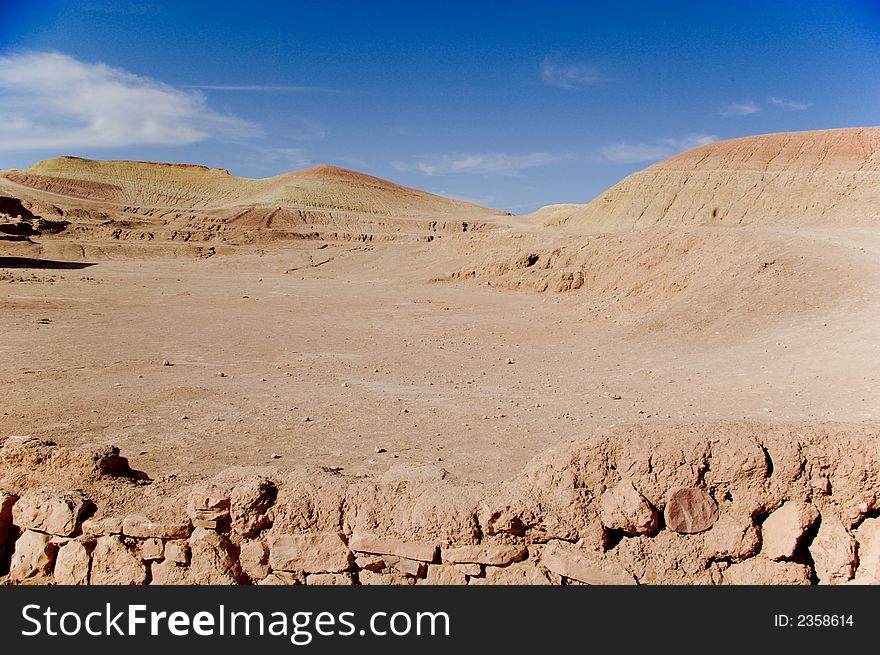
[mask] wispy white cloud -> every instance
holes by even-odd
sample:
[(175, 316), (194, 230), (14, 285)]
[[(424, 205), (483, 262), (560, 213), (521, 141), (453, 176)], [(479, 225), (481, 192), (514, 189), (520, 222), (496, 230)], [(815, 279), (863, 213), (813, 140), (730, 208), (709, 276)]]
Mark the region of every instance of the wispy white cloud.
[(602, 76), (596, 68), (585, 64), (572, 62), (564, 63), (553, 57), (547, 57), (540, 63), (540, 70), (542, 79), (545, 84), (559, 88), (571, 90), (591, 85), (602, 80)]
[(783, 110), (796, 111), (804, 110), (811, 106), (811, 103), (772, 96), (767, 99), (768, 103)]
[(195, 91), (181, 91), (161, 82), (100, 63), (86, 63), (61, 53), (45, 52), (28, 52), (0, 57), (0, 150), (13, 150), (117, 147), (135, 145), (185, 145), (214, 138), (231, 140), (262, 136), (260, 126), (227, 113), (220, 113), (210, 109), (203, 94)]
[(179, 88), (215, 91), (273, 93), (271, 92), (308, 93), (340, 93), (339, 89), (321, 87), (294, 85), (273, 85), (269, 84), (259, 85), (234, 85), (212, 84), (188, 84), (184, 85), (178, 85)]
[(761, 110), (758, 104), (752, 101), (742, 101), (740, 102), (735, 102), (724, 105), (719, 111), (719, 115), (726, 117), (750, 115), (760, 112)]
[(555, 164), (572, 158), (568, 153), (534, 152), (522, 154), (494, 153), (453, 155), (444, 155), (434, 158), (422, 157), (413, 162), (392, 162), (392, 166), (397, 170), (403, 172), (417, 171), (427, 176), (434, 176), (461, 173), (489, 176), (511, 176), (516, 175), (527, 169)]
[(712, 135), (693, 133), (680, 138), (661, 138), (648, 143), (642, 142), (635, 143), (621, 142), (610, 144), (600, 149), (599, 153), (605, 160), (617, 163), (641, 163), (663, 159), (677, 153), (714, 142), (718, 138)]

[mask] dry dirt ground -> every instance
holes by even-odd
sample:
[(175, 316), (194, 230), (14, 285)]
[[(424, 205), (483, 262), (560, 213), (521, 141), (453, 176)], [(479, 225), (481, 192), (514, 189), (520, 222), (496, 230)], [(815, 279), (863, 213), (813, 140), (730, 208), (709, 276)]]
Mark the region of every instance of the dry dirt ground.
[(327, 165), (256, 181), (199, 166), (60, 158), (0, 174), (0, 564), (13, 582), (152, 584), (799, 584), (880, 583), (880, 393), (880, 228), (876, 219), (880, 127), (755, 137), (704, 146), (632, 175), (587, 205), (552, 206), (520, 218)]
[[(380, 473), (397, 462), (438, 464), (461, 478), (490, 482), (511, 478), (538, 452), (613, 425), (638, 424), (658, 434), (674, 424), (745, 418), (772, 426), (824, 422), (871, 422), (880, 416), (877, 375), (880, 371), (879, 230), (868, 228), (741, 230), (734, 237), (707, 229), (691, 235), (688, 251), (697, 257), (686, 280), (666, 279), (650, 257), (658, 243), (679, 244), (681, 235), (646, 233), (625, 244), (636, 261), (611, 260), (603, 271), (626, 267), (628, 276), (558, 294), (552, 287), (541, 294), (540, 260), (573, 244), (505, 229), (486, 235), (447, 236), (429, 243), (394, 242), (369, 244), (297, 242), (279, 246), (242, 246), (208, 258), (197, 258), (187, 246), (92, 244), (85, 250), (56, 238), (34, 245), (11, 244), (4, 253), (92, 264), (78, 269), (0, 258), (0, 435), (35, 434), (62, 444), (117, 444), (134, 467), (152, 475), (208, 476), (234, 464), (315, 464), (358, 474)], [(705, 273), (705, 261), (724, 261), (733, 252), (727, 283)], [(507, 269), (524, 252), (538, 254), (538, 265)], [(595, 256), (586, 237), (576, 243), (585, 262)], [(474, 259), (491, 241), (494, 256)]]

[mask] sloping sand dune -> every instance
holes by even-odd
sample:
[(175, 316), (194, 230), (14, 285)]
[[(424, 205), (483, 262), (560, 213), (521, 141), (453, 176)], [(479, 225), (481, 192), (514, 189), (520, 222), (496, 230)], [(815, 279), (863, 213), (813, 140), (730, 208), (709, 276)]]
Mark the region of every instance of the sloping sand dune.
[(38, 213), (70, 221), (70, 233), (80, 238), (130, 240), (163, 240), (241, 242), (323, 238), (364, 241), (379, 239), (426, 239), (438, 234), (479, 229), (507, 214), (416, 190), (360, 173), (328, 165), (263, 179), (250, 179), (233, 176), (225, 170), (192, 165), (123, 161), (93, 161), (70, 156), (42, 161), (25, 170), (5, 171), (0, 178), (0, 193), (28, 201)]
[(876, 224), (880, 205), (880, 128), (868, 127), (762, 135), (713, 143), (669, 158), (630, 176), (585, 205), (552, 205), (538, 210), (532, 217), (543, 224), (583, 232), (623, 231), (654, 226), (803, 226)]

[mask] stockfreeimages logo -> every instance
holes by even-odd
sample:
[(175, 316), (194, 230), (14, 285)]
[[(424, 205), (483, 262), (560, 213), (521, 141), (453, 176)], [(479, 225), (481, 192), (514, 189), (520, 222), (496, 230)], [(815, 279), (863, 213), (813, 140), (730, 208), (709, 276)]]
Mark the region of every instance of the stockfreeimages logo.
[(20, 634), (25, 637), (74, 637), (84, 635), (92, 637), (138, 637), (149, 636), (200, 637), (251, 636), (288, 638), (294, 646), (308, 645), (317, 637), (337, 637), (366, 636), (385, 637), (424, 636), (450, 637), (450, 618), (446, 612), (372, 612), (363, 627), (358, 628), (355, 612), (272, 611), (230, 611), (222, 604), (214, 612), (154, 611), (143, 604), (131, 604), (118, 611), (108, 602), (102, 610), (85, 613), (74, 611), (56, 611), (52, 607), (30, 604), (23, 606), (21, 615), (25, 625)]

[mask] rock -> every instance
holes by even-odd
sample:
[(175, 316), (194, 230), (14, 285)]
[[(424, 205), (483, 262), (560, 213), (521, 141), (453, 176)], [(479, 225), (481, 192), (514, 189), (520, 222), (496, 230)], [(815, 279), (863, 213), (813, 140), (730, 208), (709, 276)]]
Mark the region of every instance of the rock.
[(517, 546), (468, 545), (450, 548), (442, 548), (441, 558), (444, 563), (468, 563), (501, 566), (519, 561), (525, 558), (527, 552), (525, 546)]
[(320, 533), (289, 535), (273, 535), (269, 540), (269, 563), (273, 570), (313, 573), (338, 573), (346, 570), (353, 564), (353, 555), (339, 533)]
[(520, 517), (508, 511), (502, 511), (493, 516), (487, 517), (484, 521), (486, 533), (490, 535), (501, 534), (510, 534), (515, 536), (519, 536), (526, 532), (527, 528)]
[(666, 525), (669, 529), (679, 533), (690, 534), (702, 532), (711, 528), (718, 516), (718, 507), (716, 501), (703, 490), (698, 488), (676, 487), (668, 491), (664, 516)]
[(762, 526), (762, 538), (763, 542), (761, 554), (772, 560), (778, 560), (791, 558), (797, 549), (804, 535), (816, 521), (819, 517), (819, 512), (812, 506), (805, 503), (789, 500), (767, 517)]
[(67, 585), (87, 585), (89, 581), (89, 573), (91, 557), (85, 545), (78, 541), (70, 541), (59, 548), (56, 557), (53, 576), (58, 584)]
[(541, 564), (549, 570), (558, 575), (591, 585), (636, 585), (635, 578), (620, 565), (599, 553), (577, 549), (573, 546), (559, 542), (550, 542), (544, 549), (541, 556)]
[(92, 556), (92, 564), (90, 578), (90, 585), (141, 585), (145, 583), (147, 575), (146, 567), (137, 555), (125, 545), (121, 537), (114, 535), (98, 537)]
[(247, 575), (250, 580), (260, 580), (266, 577), (269, 572), (269, 550), (266, 544), (261, 540), (250, 540), (242, 542), (239, 546), (239, 561), (243, 572)]
[(472, 564), (466, 563), (464, 564), (458, 564), (454, 565), (456, 569), (465, 575), (473, 577), (482, 575), (483, 571), (481, 565), (477, 564)]
[(463, 585), (467, 584), (467, 577), (456, 566), (447, 564), (432, 564), (427, 567), (427, 574), (425, 578), (420, 584), (439, 585), (447, 586), (456, 585)]
[(486, 567), (484, 578), (471, 578), (468, 584), (479, 585), (548, 585), (552, 584), (547, 575), (531, 562), (521, 562), (502, 567)]
[(712, 560), (728, 559), (734, 562), (739, 562), (756, 554), (761, 547), (761, 533), (750, 516), (737, 516), (731, 512), (720, 517), (710, 530), (705, 534), (704, 549), (706, 558)]
[(834, 516), (829, 513), (821, 515), (821, 521), (818, 532), (809, 547), (809, 551), (814, 563), (814, 569), (820, 584), (838, 584), (846, 582), (852, 578), (857, 561), (856, 554), (856, 541), (843, 524)]
[(168, 359), (164, 359), (162, 363), (163, 366), (172, 366), (172, 364)]
[(150, 586), (187, 585), (192, 584), (189, 573), (189, 569), (178, 565), (170, 560), (166, 559), (161, 562), (153, 562), (150, 567), (151, 577)]
[(317, 573), (315, 574), (308, 574), (305, 579), (305, 584), (315, 586), (350, 586), (354, 584), (352, 573)]
[(90, 518), (84, 521), (82, 525), (82, 532), (84, 536), (91, 537), (96, 537), (110, 535), (121, 535), (123, 530), (123, 522), (121, 517), (106, 517), (99, 519)]
[(170, 540), (165, 543), (164, 548), (164, 559), (180, 565), (188, 565), (190, 560), (190, 551), (189, 544), (184, 540)]
[(13, 581), (21, 581), (36, 577), (49, 575), (52, 569), (58, 544), (52, 543), (50, 535), (32, 530), (27, 530), (15, 541), (15, 548), (12, 557), (9, 575), (9, 579)]
[(230, 520), (231, 499), (226, 496), (207, 493), (196, 490), (190, 493), (187, 506), (187, 513), (194, 525), (206, 529), (217, 529)]
[(122, 524), (122, 535), (142, 539), (154, 538), (161, 539), (186, 539), (190, 533), (190, 527), (188, 523), (181, 521), (171, 521), (155, 522), (140, 514), (134, 514), (125, 517)]
[(232, 553), (233, 549), (229, 540), (226, 536), (213, 531), (197, 528), (193, 532), (189, 540), (190, 554), (190, 573), (193, 584), (204, 585), (228, 585), (237, 584), (240, 576), (240, 565)]
[(157, 538), (149, 538), (142, 543), (141, 550), (141, 556), (142, 560), (147, 561), (161, 560), (164, 559), (164, 544), (162, 540)]
[(420, 578), (425, 576), (427, 565), (423, 562), (404, 558), (400, 558), (392, 565), (392, 569), (404, 575)]
[(609, 529), (621, 531), (628, 534), (642, 534), (649, 535), (655, 533), (659, 526), (659, 518), (656, 511), (629, 480), (625, 480), (603, 494), (600, 503), (601, 519), (604, 526)]
[(406, 576), (396, 572), (386, 573), (378, 573), (364, 570), (358, 573), (358, 580), (361, 585), (378, 586), (397, 586), (412, 585), (416, 583), (416, 578)]
[(723, 584), (732, 585), (810, 585), (811, 573), (808, 566), (792, 562), (775, 562), (759, 555), (734, 564), (722, 572)]
[(386, 568), (386, 561), (380, 556), (358, 555), (355, 560), (355, 566), (359, 569), (377, 572)]
[(391, 538), (385, 538), (363, 532), (355, 532), (348, 543), (352, 551), (383, 555), (392, 555), (429, 563), (436, 560), (437, 546), (433, 544), (406, 542)]
[(61, 495), (45, 489), (26, 492), (13, 506), (13, 515), (14, 523), (22, 529), (33, 530), (59, 536), (72, 536), (77, 532), (81, 516), (91, 507), (91, 503), (81, 491), (76, 490)]
[(880, 584), (880, 518), (870, 518), (864, 520), (854, 532), (858, 547), (858, 556), (859, 562), (854, 579), (857, 583), (872, 584)]
[(251, 538), (270, 525), (271, 521), (268, 515), (268, 511), (275, 502), (277, 495), (276, 485), (270, 480), (261, 476), (256, 476), (244, 479), (235, 485), (230, 494), (230, 504), (231, 526), (234, 531), (247, 538)]
[(273, 586), (278, 586), (282, 585), (287, 586), (304, 584), (304, 578), (302, 574), (280, 571), (275, 571), (256, 584), (260, 585)]

